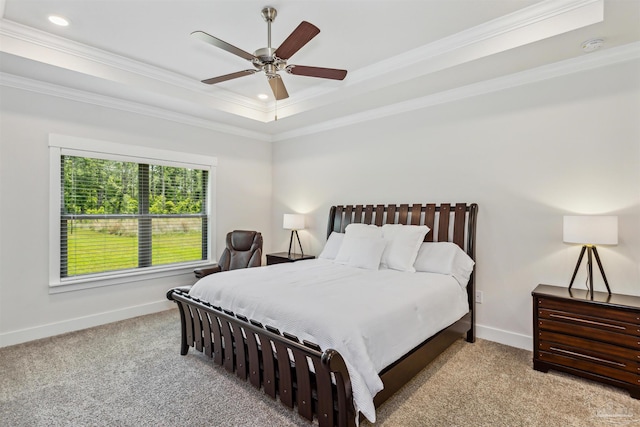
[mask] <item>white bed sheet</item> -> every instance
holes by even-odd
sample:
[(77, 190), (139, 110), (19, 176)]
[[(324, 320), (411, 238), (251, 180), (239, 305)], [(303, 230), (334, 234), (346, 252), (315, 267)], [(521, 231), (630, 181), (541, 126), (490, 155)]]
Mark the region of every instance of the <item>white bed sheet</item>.
[(391, 270), (365, 270), (338, 264), (325, 258), (256, 268), (243, 269), (209, 275), (197, 282), (190, 291), (190, 295), (297, 336), (301, 340), (307, 340), (318, 344), (323, 350), (334, 348), (344, 357), (350, 375), (356, 412), (360, 411), (370, 422), (375, 422), (374, 396), (384, 387), (378, 373), (383, 369), (429, 337), (458, 320), (469, 311), (466, 292), (452, 276), (432, 273), (414, 273)]

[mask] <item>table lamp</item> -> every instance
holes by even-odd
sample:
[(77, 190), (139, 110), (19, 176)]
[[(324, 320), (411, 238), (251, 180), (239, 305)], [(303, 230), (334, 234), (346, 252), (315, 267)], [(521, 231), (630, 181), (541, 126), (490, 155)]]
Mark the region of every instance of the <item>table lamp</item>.
[[(291, 230), (290, 242), (289, 246), (288, 257), (291, 257), (293, 241), (294, 233), (296, 237), (301, 251), (301, 255), (304, 256), (298, 233), (298, 230), (304, 229), (304, 215), (298, 214), (284, 214), (283, 221), (283, 228)], [(295, 247), (293, 252), (295, 256)]]
[(592, 256), (595, 256), (596, 261), (605, 283), (608, 293), (611, 294), (608, 282), (599, 256), (595, 245), (617, 245), (618, 241), (618, 216), (564, 216), (563, 221), (563, 241), (566, 243), (576, 243), (583, 244), (569, 287), (571, 289), (586, 250), (587, 252), (588, 288), (592, 296), (594, 291), (592, 264)]

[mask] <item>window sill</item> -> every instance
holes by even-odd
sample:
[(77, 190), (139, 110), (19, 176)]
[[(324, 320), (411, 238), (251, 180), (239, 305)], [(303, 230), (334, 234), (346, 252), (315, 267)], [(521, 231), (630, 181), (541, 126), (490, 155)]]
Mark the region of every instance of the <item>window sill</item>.
[[(49, 285), (49, 294), (55, 294), (95, 288), (99, 287), (126, 284), (156, 279), (185, 275), (189, 275), (193, 278), (193, 270), (199, 268), (207, 267), (213, 265), (209, 261), (170, 267), (160, 267), (143, 271), (135, 271), (105, 275), (96, 275), (66, 279), (59, 279), (51, 281)], [(177, 286), (182, 284), (175, 284)]]

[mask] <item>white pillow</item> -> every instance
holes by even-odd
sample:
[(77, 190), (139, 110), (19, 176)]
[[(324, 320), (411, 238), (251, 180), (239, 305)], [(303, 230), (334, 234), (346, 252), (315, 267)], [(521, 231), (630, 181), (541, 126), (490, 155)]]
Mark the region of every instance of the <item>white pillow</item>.
[(317, 258), (321, 258), (333, 260), (336, 256), (342, 244), (345, 235), (344, 233), (332, 232), (327, 240), (323, 249)]
[(348, 225), (345, 229), (345, 234), (354, 237), (362, 237), (377, 238), (381, 238), (383, 233), (382, 228), (375, 225), (371, 225), (359, 223), (353, 223)]
[(383, 267), (403, 271), (412, 272), (416, 271), (413, 265), (422, 242), (430, 227), (425, 226), (394, 224), (384, 224), (382, 228), (383, 237), (387, 244), (381, 260)]
[(464, 289), (467, 285), (474, 267), (475, 262), (457, 244), (450, 242), (426, 242), (421, 244), (417, 257), (414, 264), (416, 271), (437, 273), (450, 275), (454, 277)]
[(385, 240), (379, 237), (354, 237), (346, 234), (339, 251), (335, 259), (336, 263), (344, 264), (359, 268), (378, 270), (382, 254), (385, 248)]

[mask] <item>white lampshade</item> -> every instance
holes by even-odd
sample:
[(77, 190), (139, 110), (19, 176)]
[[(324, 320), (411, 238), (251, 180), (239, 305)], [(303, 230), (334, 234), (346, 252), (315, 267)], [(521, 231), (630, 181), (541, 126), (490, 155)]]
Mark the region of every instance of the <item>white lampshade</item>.
[(563, 241), (567, 243), (611, 245), (617, 245), (618, 241), (618, 216), (564, 216), (563, 223)]
[(284, 214), (283, 221), (283, 229), (298, 230), (304, 229), (305, 226), (304, 215), (298, 214)]

